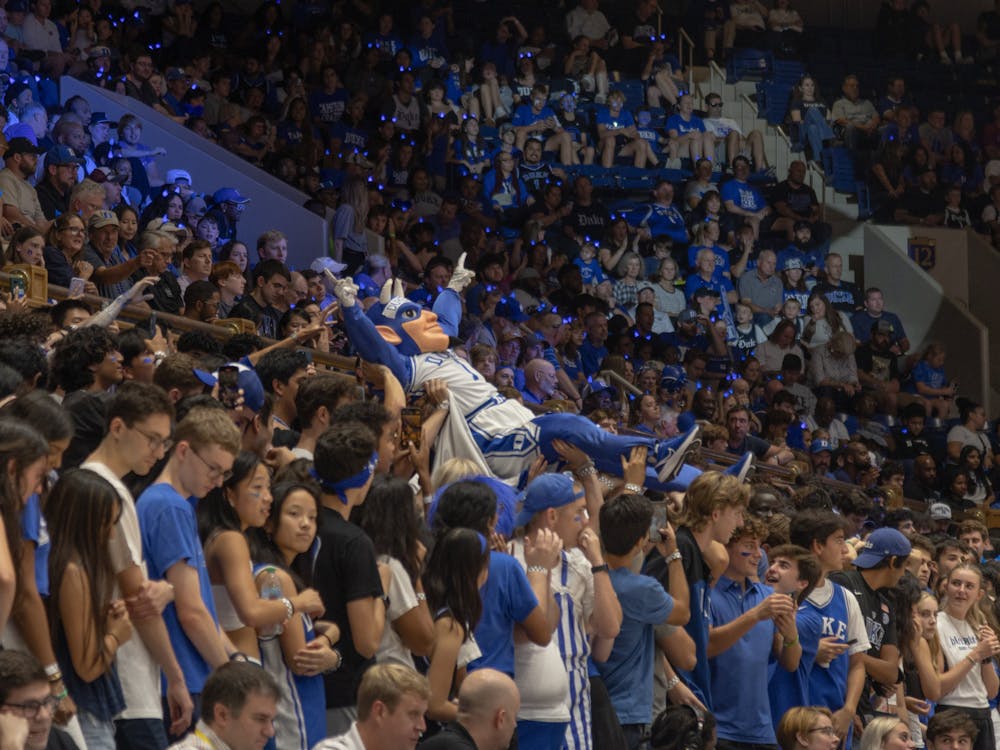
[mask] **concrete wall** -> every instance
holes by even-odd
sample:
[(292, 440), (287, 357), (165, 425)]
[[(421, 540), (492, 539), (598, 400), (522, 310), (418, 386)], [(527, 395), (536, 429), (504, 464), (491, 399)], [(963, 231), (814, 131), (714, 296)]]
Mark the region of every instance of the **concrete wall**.
[[(930, 340), (940, 340), (949, 348), (945, 370), (960, 381), (960, 392), (985, 405), (989, 413), (992, 394), (991, 373), (1000, 372), (997, 368), (991, 368), (989, 332), (987, 325), (970, 312), (966, 303), (948, 292), (942, 283), (919, 267), (907, 256), (906, 241), (910, 234), (910, 228), (866, 225), (864, 229), (864, 263), (865, 285), (883, 288), (889, 301), (887, 307), (904, 321), (911, 348), (917, 352)], [(950, 285), (960, 273), (944, 267), (960, 265), (957, 259), (949, 259), (945, 262), (938, 261), (943, 276)], [(954, 244), (965, 247), (965, 235), (959, 232), (952, 232)], [(915, 236), (925, 236), (927, 232), (914, 232)]]
[(63, 102), (77, 94), (85, 97), (95, 111), (104, 111), (116, 119), (128, 112), (138, 116), (143, 122), (143, 142), (150, 146), (162, 146), (168, 152), (157, 160), (162, 176), (171, 168), (182, 168), (191, 173), (195, 190), (209, 194), (222, 187), (237, 187), (241, 193), (252, 199), (238, 223), (238, 238), (248, 245), (253, 263), (257, 237), (268, 229), (280, 229), (288, 238), (289, 264), (294, 267), (306, 268), (314, 257), (327, 254), (329, 225), (325, 219), (302, 207), (308, 196), (220, 147), (194, 135), (185, 128), (134, 99), (122, 96), (64, 76), (60, 83), (60, 97)]

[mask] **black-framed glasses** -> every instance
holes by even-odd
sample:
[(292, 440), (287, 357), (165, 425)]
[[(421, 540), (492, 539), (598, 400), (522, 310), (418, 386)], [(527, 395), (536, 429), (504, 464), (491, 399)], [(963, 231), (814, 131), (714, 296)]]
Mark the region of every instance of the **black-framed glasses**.
[(223, 482), (227, 482), (231, 478), (233, 474), (231, 470), (224, 470), (210, 463), (196, 450), (192, 447), (191, 452), (209, 469), (209, 477), (213, 480), (217, 480), (221, 478)]
[(717, 102), (710, 102), (708, 106), (713, 107), (717, 107), (721, 108), (723, 106), (723, 102), (719, 101)]
[(173, 447), (173, 440), (170, 436), (165, 438), (155, 434), (147, 432), (137, 427), (131, 427), (147, 440), (152, 450), (156, 451), (162, 448), (164, 452), (168, 452)]
[(34, 720), (38, 715), (42, 708), (46, 708), (50, 713), (54, 713), (56, 708), (59, 703), (59, 699), (55, 696), (50, 696), (40, 701), (29, 701), (22, 703), (4, 703), (3, 707), (16, 709), (21, 712), (24, 717), (29, 720)]

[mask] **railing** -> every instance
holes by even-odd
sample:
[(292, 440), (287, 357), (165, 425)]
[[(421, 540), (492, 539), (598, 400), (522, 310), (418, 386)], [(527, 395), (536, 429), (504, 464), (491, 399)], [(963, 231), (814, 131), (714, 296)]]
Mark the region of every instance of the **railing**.
[(678, 57), (685, 68), (687, 72), (688, 82), (688, 92), (693, 93), (694, 89), (693, 68), (695, 44), (693, 40), (683, 27), (679, 27), (677, 47), (678, 51)]
[[(219, 341), (225, 341), (233, 335), (232, 331), (224, 326), (196, 321), (182, 316), (156, 311), (157, 320), (165, 323), (172, 329), (182, 331), (196, 331), (206, 334)], [(357, 366), (357, 359), (300, 346), (295, 348), (311, 352), (313, 361), (339, 371), (353, 373)], [(148, 307), (132, 303), (125, 306), (118, 318), (135, 323), (144, 322), (150, 318)], [(74, 299), (79, 299), (93, 309), (99, 310), (109, 303), (108, 299), (95, 295), (86, 294), (73, 296)], [(58, 301), (72, 298), (66, 287), (48, 284), (48, 297)], [(6, 288), (10, 281), (11, 274), (0, 270), (0, 287)], [(262, 338), (266, 346), (279, 342), (271, 339)]]

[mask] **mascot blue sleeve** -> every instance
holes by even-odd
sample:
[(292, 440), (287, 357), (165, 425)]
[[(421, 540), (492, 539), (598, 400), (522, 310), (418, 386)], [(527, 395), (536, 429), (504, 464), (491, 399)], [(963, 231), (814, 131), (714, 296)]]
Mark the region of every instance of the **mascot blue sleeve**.
[(387, 366), (404, 387), (408, 387), (412, 380), (412, 367), (410, 359), (400, 354), (395, 347), (382, 338), (375, 326), (365, 313), (360, 304), (343, 309), (344, 323), (349, 339), (363, 360)]
[(454, 290), (446, 288), (439, 294), (432, 307), (432, 311), (436, 314), (443, 331), (450, 337), (457, 337), (462, 314), (462, 305), (461, 298)]

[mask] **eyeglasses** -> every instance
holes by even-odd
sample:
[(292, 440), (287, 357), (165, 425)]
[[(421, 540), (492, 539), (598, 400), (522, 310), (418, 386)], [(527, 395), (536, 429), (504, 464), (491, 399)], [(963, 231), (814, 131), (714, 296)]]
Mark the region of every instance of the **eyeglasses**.
[(81, 227), (66, 227), (59, 231), (61, 231), (76, 235), (81, 235), (85, 233), (85, 229)]
[(710, 102), (708, 106), (712, 107), (716, 107), (720, 108), (723, 107), (723, 102)]
[(3, 706), (19, 710), (26, 719), (33, 720), (37, 717), (39, 712), (44, 708), (50, 713), (54, 712), (60, 700), (55, 696), (50, 696), (41, 701), (28, 701), (24, 703), (4, 703)]
[(168, 452), (173, 446), (173, 439), (169, 437), (164, 438), (154, 433), (150, 433), (137, 427), (131, 428), (148, 440), (150, 448), (154, 451), (159, 451), (161, 447), (164, 452)]
[(217, 480), (221, 478), (223, 482), (225, 482), (232, 478), (233, 473), (229, 470), (224, 470), (210, 463), (195, 450), (192, 448), (192, 452), (209, 470), (209, 477), (213, 480)]
[(824, 726), (810, 729), (809, 733), (817, 732), (831, 737), (836, 735), (835, 729), (831, 726)]

